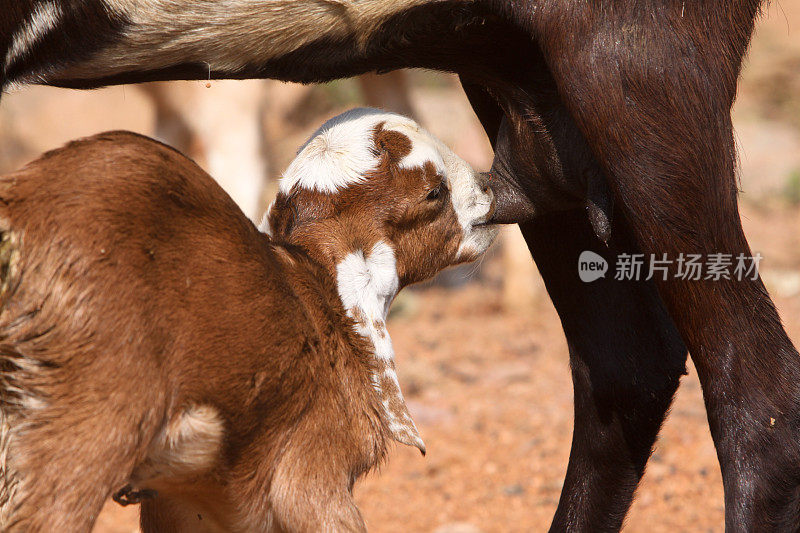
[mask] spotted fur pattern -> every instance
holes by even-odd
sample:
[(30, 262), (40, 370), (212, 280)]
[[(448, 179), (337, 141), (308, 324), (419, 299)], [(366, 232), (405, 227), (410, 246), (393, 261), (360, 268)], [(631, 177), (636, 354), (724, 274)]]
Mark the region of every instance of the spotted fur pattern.
[[(353, 320), (356, 331), (371, 343), (374, 359), (373, 384), (380, 397), (391, 434), (400, 442), (418, 447), (424, 454), (425, 447), (405, 403), (396, 372), (392, 343), (386, 328), (386, 319), (392, 301), (402, 286), (424, 279), (446, 266), (477, 257), (488, 247), (495, 235), (495, 230), (479, 225), (490, 217), (494, 209), (493, 197), (475, 171), (441, 142), (408, 118), (374, 109), (361, 108), (349, 111), (329, 120), (309, 138), (283, 176), (278, 197), (260, 227), (277, 239), (286, 239), (317, 250), (325, 262), (335, 269), (338, 291), (344, 307)], [(395, 207), (382, 201), (370, 206), (370, 194), (374, 190), (402, 201)], [(402, 224), (404, 228), (420, 225), (420, 231), (399, 231), (391, 226)], [(334, 216), (349, 222), (345, 228), (333, 220)], [(428, 198), (436, 191), (442, 196)]]

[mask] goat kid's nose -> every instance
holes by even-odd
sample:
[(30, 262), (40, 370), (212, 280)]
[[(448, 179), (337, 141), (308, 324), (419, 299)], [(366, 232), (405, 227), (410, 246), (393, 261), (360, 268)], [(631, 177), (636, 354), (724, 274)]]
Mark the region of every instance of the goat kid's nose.
[(492, 172), (482, 172), (478, 174), (477, 182), (479, 187), (482, 192), (487, 193), (490, 191), (490, 185), (492, 178)]

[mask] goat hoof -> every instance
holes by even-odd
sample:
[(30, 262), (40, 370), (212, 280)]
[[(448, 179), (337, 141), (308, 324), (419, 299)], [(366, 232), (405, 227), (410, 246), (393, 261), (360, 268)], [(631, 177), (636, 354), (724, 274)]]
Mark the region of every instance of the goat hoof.
[(151, 499), (157, 497), (157, 491), (149, 489), (134, 490), (131, 485), (126, 485), (112, 496), (113, 500), (121, 506), (126, 506), (140, 503), (146, 499)]

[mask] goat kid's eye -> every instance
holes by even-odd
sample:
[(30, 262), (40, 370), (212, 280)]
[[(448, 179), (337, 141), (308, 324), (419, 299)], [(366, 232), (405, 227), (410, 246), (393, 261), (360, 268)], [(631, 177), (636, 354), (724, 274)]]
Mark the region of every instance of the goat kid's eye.
[(435, 200), (439, 198), (441, 194), (443, 189), (446, 189), (444, 184), (443, 183), (438, 186), (430, 191), (427, 196), (427, 200)]

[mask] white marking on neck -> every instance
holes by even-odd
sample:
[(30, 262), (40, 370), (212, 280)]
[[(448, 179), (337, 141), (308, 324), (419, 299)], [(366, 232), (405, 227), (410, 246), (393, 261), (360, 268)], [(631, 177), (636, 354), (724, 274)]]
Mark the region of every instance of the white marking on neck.
[(381, 400), (389, 428), (396, 440), (417, 447), (425, 454), (425, 447), (407, 409), (394, 368), (394, 353), (392, 343), (386, 327), (386, 319), (391, 303), (400, 288), (394, 251), (386, 243), (378, 241), (366, 257), (361, 250), (348, 254), (337, 266), (337, 287), (342, 302), (350, 317), (356, 319), (356, 331), (371, 342), (377, 365), (371, 380)]
[(30, 17), (18, 30), (13, 36), (11, 45), (5, 57), (5, 71), (18, 60), (49, 32), (56, 27), (62, 14), (62, 10), (59, 4), (52, 0), (38, 5), (33, 10)]
[(380, 240), (375, 244), (366, 258), (361, 250), (348, 254), (337, 266), (337, 280), (339, 293), (345, 309), (350, 310), (357, 309), (367, 317), (373, 320), (385, 320), (391, 302), (397, 293), (399, 286), (394, 252), (390, 246)]

